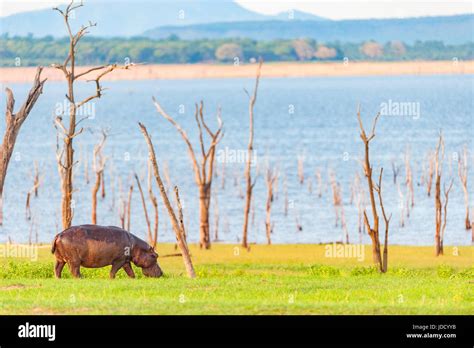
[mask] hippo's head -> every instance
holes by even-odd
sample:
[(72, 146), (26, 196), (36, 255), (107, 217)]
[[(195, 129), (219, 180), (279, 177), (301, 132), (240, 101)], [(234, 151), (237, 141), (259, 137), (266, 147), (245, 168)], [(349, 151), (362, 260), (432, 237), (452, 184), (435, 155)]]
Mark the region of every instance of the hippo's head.
[(153, 248), (146, 243), (145, 242), (146, 246), (140, 244), (135, 246), (132, 255), (132, 260), (134, 264), (141, 268), (144, 275), (148, 277), (162, 277), (163, 273), (157, 261), (158, 255)]

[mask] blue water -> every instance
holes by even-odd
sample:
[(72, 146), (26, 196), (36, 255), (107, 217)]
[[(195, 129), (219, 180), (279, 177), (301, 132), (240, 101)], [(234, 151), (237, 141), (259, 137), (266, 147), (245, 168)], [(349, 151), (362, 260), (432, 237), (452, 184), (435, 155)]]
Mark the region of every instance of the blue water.
[[(357, 206), (350, 203), (351, 187), (356, 172), (362, 173), (359, 160), (363, 154), (356, 114), (357, 102), (361, 104), (364, 123), (369, 129), (373, 118), (383, 102), (410, 102), (419, 107), (418, 115), (382, 116), (378, 124), (375, 138), (371, 144), (371, 155), (375, 175), (384, 166), (383, 192), (387, 212), (393, 214), (389, 240), (394, 244), (431, 245), (434, 239), (434, 199), (427, 197), (425, 187), (420, 185), (423, 161), (427, 165), (427, 153), (436, 147), (438, 132), (442, 129), (446, 144), (443, 181), (455, 180), (450, 196), (445, 241), (447, 245), (470, 245), (470, 234), (464, 230), (464, 200), (457, 171), (456, 153), (466, 146), (470, 149), (469, 166), (470, 199), (473, 210), (473, 99), (473, 76), (403, 76), (397, 77), (280, 78), (262, 79), (255, 109), (255, 146), (257, 157), (255, 172), (259, 173), (255, 190), (255, 212), (249, 233), (250, 242), (265, 243), (265, 208), (266, 196), (265, 175), (268, 164), (277, 167), (280, 174), (272, 214), (274, 224), (273, 243), (316, 243), (341, 240), (343, 232), (340, 226), (336, 227), (329, 172), (333, 171), (341, 185), (346, 221), (351, 242), (359, 242)], [(161, 169), (167, 165), (173, 186), (178, 184), (185, 206), (185, 220), (190, 241), (198, 241), (198, 197), (191, 165), (184, 143), (175, 130), (154, 109), (151, 99), (154, 95), (166, 110), (185, 128), (195, 145), (195, 150), (199, 154), (194, 116), (194, 103), (204, 99), (206, 117), (214, 127), (217, 106), (221, 106), (225, 135), (218, 148), (245, 152), (248, 140), (248, 98), (243, 89), (253, 90), (254, 79), (204, 79), (196, 80), (123, 81), (105, 83), (106, 90), (103, 98), (94, 101), (92, 112), (95, 117), (81, 123), (87, 130), (75, 139), (77, 160), (74, 224), (90, 223), (91, 189), (94, 178), (91, 168), (93, 146), (98, 142), (101, 128), (111, 128), (104, 152), (108, 159), (106, 170), (106, 198), (98, 202), (98, 223), (106, 225), (119, 225), (120, 181), (126, 196), (133, 172), (138, 172), (146, 188), (147, 148), (136, 122), (143, 121), (152, 135)], [(55, 113), (64, 102), (65, 83), (47, 82), (43, 94), (21, 130), (9, 169), (4, 194), (4, 224), (0, 231), (0, 242), (10, 238), (17, 242), (28, 242), (30, 233), (41, 242), (49, 242), (60, 229), (60, 195), (58, 173), (55, 158), (56, 133), (53, 123)], [(219, 204), (219, 239), (224, 242), (235, 242), (240, 238), (243, 218), (244, 163), (224, 163), (217, 161), (217, 177), (214, 183)], [(391, 160), (403, 165), (403, 157), (407, 147), (410, 151), (415, 190), (415, 205), (403, 228), (399, 227), (400, 199), (392, 178)], [(33, 183), (31, 175), (34, 161), (38, 161), (42, 176), (39, 197), (32, 199), (33, 220), (25, 219), (25, 198)], [(135, 186), (132, 204), (131, 232), (145, 237), (146, 227), (138, 191)], [(168, 218), (160, 200), (160, 241), (175, 241)], [(29, 84), (10, 84), (19, 105), (29, 89)], [(305, 183), (300, 185), (297, 174), (298, 157), (304, 158)], [(79, 97), (93, 93), (93, 86), (82, 82), (77, 89)], [(323, 195), (319, 198), (315, 173), (318, 169), (323, 174)], [(85, 154), (88, 158), (91, 183), (85, 184), (84, 166)], [(286, 185), (289, 202), (288, 215), (284, 215)], [(405, 176), (403, 166), (399, 178), (403, 193)], [(225, 188), (222, 184), (222, 172), (225, 165)], [(211, 226), (214, 226), (213, 208), (211, 206)], [(363, 188), (367, 191), (365, 178), (361, 175)], [(367, 243), (370, 239), (364, 233), (362, 241)], [(2, 97), (0, 108), (4, 109), (6, 103)], [(297, 232), (297, 219), (303, 228)], [(153, 216), (150, 203), (148, 212)]]

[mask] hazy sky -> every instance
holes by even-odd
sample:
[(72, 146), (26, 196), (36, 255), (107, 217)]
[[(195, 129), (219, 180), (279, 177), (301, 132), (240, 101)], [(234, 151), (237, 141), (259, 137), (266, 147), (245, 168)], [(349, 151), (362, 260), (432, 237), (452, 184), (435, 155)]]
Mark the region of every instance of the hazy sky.
[[(296, 9), (332, 19), (369, 18), (408, 17), (459, 14), (462, 13), (473, 13), (474, 0), (327, 0), (323, 1), (319, 0), (301, 0), (297, 1), (279, 0), (237, 0), (238, 3), (248, 9), (267, 14), (273, 14), (291, 9)], [(45, 8), (50, 8), (68, 1), (54, 0), (49, 1), (37, 0), (0, 0), (0, 16), (6, 16), (14, 13)], [(221, 0), (204, 0), (202, 3), (216, 1), (223, 1)], [(128, 0), (136, 3), (144, 0)], [(85, 0), (84, 3), (95, 1), (98, 0)], [(113, 2), (118, 0), (107, 0)]]

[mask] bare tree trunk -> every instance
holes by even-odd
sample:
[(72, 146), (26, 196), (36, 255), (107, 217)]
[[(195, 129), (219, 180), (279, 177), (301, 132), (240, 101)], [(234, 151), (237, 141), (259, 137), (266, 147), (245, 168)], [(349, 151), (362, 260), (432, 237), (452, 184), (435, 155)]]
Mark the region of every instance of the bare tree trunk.
[(458, 172), (462, 186), (463, 191), (464, 195), (464, 199), (466, 212), (465, 219), (465, 226), (466, 230), (470, 230), (471, 226), (469, 210), (469, 203), (468, 186), (467, 182), (468, 178), (468, 160), (467, 147), (464, 147), (463, 152), (462, 159), (460, 155), (458, 162)]
[(434, 172), (434, 168), (435, 156), (431, 152), (428, 154), (429, 170), (426, 182), (427, 194), (429, 198), (431, 195), (432, 184)]
[[(444, 143), (442, 135), (440, 133), (438, 144), (435, 155), (435, 223), (436, 227), (435, 232), (435, 255), (438, 256), (443, 254), (443, 246), (441, 240), (442, 216), (441, 190), (441, 173), (442, 163), (444, 156)], [(441, 159), (440, 156), (440, 149), (441, 151)]]
[(249, 139), (247, 157), (245, 172), (246, 190), (246, 197), (244, 209), (244, 219), (242, 239), (242, 245), (244, 248), (248, 248), (248, 222), (253, 188), (255, 183), (256, 182), (252, 183), (251, 170), (251, 163), (253, 156), (253, 148), (254, 126), (254, 106), (257, 98), (257, 94), (259, 82), (261, 74), (261, 69), (263, 62), (261, 59), (258, 66), (255, 85), (253, 95), (251, 96), (247, 93), (249, 97)]
[(209, 220), (209, 216), (210, 192), (210, 187), (206, 185), (199, 185), (199, 207), (200, 215), (199, 213), (200, 221), (200, 234), (199, 242), (200, 248), (210, 249), (211, 243), (210, 239)]
[(277, 178), (278, 174), (272, 168), (268, 168), (267, 172), (266, 181), (267, 190), (266, 213), (266, 218), (265, 222), (267, 242), (268, 245), (271, 245), (271, 233), (272, 235), (274, 225), (271, 221), (271, 209), (274, 198), (273, 190), (274, 188), (274, 184)]
[[(154, 175), (158, 186), (165, 206), (168, 211), (170, 218), (176, 237), (178, 245), (181, 251), (185, 267), (189, 277), (194, 279), (196, 276), (193, 266), (184, 234), (184, 225), (179, 222), (167, 196), (163, 183), (160, 176), (153, 145), (150, 137), (145, 126), (139, 123), (140, 128), (144, 136), (148, 146), (150, 159), (154, 171)], [(175, 188), (176, 196), (178, 203), (179, 215), (182, 216), (182, 209), (180, 209), (179, 196), (177, 188)]]
[(152, 203), (154, 210), (154, 218), (153, 235), (153, 239), (157, 244), (158, 239), (159, 217), (158, 204), (157, 199), (153, 192), (152, 187), (152, 180), (151, 182), (152, 172), (153, 168), (151, 168), (151, 162), (152, 161), (148, 160), (148, 192), (150, 200)]
[(303, 184), (305, 179), (304, 172), (304, 156), (298, 156), (298, 169), (297, 171), (300, 185), (301, 184)]
[(107, 135), (106, 131), (102, 131), (102, 138), (99, 144), (94, 146), (93, 155), (93, 170), (95, 171), (96, 177), (95, 183), (92, 189), (92, 217), (91, 215), (92, 224), (97, 224), (97, 194), (99, 190), (101, 183), (101, 178), (102, 178), (106, 162), (106, 158), (103, 156), (102, 151), (106, 141)]
[(92, 190), (92, 217), (91, 215), (92, 224), (97, 224), (97, 194), (99, 190), (100, 182), (100, 172), (98, 173), (96, 173), (96, 180), (94, 186)]
[(101, 197), (103, 200), (106, 196), (105, 185), (105, 176), (104, 171), (102, 171), (101, 176), (101, 183), (100, 181), (101, 187)]
[(0, 150), (0, 225), (3, 225), (3, 192), (5, 180), (10, 159), (13, 152), (17, 136), (24, 121), (25, 121), (42, 91), (46, 79), (41, 80), (42, 67), (38, 67), (36, 73), (34, 83), (30, 90), (27, 98), (21, 107), (16, 113), (14, 112), (15, 100), (12, 90), (7, 87), (6, 90), (7, 97), (6, 104), (6, 112), (5, 114), (6, 126)]
[(38, 191), (40, 184), (40, 176), (38, 166), (38, 164), (36, 160), (34, 163), (34, 186), (33, 188), (35, 197), (38, 197)]
[[(89, 29), (97, 24), (90, 22), (85, 26), (81, 26), (79, 30), (75, 33), (72, 31), (69, 20), (74, 16), (76, 10), (84, 4), (75, 4), (72, 0), (64, 10), (57, 8), (53, 8), (60, 13), (63, 18), (69, 37), (69, 46), (68, 55), (62, 64), (52, 64), (53, 67), (63, 72), (68, 86), (68, 90), (66, 97), (69, 103), (69, 124), (66, 126), (63, 121), (63, 115), (56, 117), (55, 121), (57, 130), (62, 130), (63, 144), (61, 150), (58, 142), (56, 154), (61, 183), (61, 187), (62, 201), (61, 205), (63, 230), (71, 226), (73, 215), (73, 171), (75, 165), (73, 141), (75, 137), (83, 132), (83, 128), (76, 130), (77, 126), (83, 120), (88, 118), (87, 116), (79, 120), (76, 119), (77, 111), (84, 105), (94, 99), (101, 97), (103, 89), (100, 84), (101, 78), (116, 69), (128, 69), (132, 64), (128, 64), (120, 67), (115, 64), (99, 66), (91, 68), (81, 73), (76, 74), (75, 69), (75, 55), (77, 51), (77, 45), (82, 38), (87, 34)], [(75, 83), (78, 79), (91, 73), (92, 72), (98, 72), (95, 78), (88, 80), (95, 82), (95, 94), (89, 96), (79, 102), (76, 102), (74, 93)]]
[(440, 248), (443, 253), (444, 237), (447, 221), (447, 210), (449, 197), (449, 193), (453, 185), (453, 181), (452, 179), (449, 186), (446, 190), (446, 186), (444, 184), (444, 194), (445, 200), (443, 206), (443, 222), (441, 227), (440, 244), (441, 248)]

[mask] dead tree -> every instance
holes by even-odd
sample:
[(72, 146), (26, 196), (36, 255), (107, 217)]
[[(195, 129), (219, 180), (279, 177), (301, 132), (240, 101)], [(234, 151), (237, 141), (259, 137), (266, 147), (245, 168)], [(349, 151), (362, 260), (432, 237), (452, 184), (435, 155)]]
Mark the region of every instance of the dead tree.
[(359, 238), (359, 242), (362, 243), (362, 234), (365, 230), (364, 219), (363, 214), (364, 216), (365, 197), (363, 189), (362, 185), (361, 187), (360, 177), (358, 173), (356, 173), (355, 182), (354, 181), (355, 189), (355, 202), (357, 207), (358, 213), (358, 226)]
[(151, 225), (148, 213), (144, 195), (138, 175), (135, 173), (134, 175), (140, 194), (143, 208), (146, 222), (147, 226), (147, 232), (148, 232), (147, 236), (149, 244), (154, 248), (156, 247), (156, 241), (153, 237), (151, 227)]
[(274, 184), (277, 178), (278, 174), (274, 168), (268, 168), (266, 178), (267, 193), (266, 210), (266, 217), (265, 224), (266, 230), (267, 244), (270, 245), (271, 243), (271, 235), (273, 231), (274, 223), (271, 222), (271, 209), (274, 198), (273, 189), (274, 191)]
[(299, 182), (301, 185), (303, 184), (305, 179), (304, 172), (304, 156), (298, 156), (297, 168), (297, 172), (299, 180)]
[(349, 238), (343, 205), (342, 193), (340, 184), (336, 180), (334, 172), (331, 172), (330, 176), (332, 191), (333, 189), (333, 203), (335, 210), (336, 218), (335, 222), (335, 226), (338, 226), (338, 220), (341, 219), (341, 227), (344, 232), (344, 243), (349, 244)]
[(468, 153), (466, 145), (463, 150), (462, 159), (460, 155), (458, 162), (458, 174), (461, 182), (464, 195), (465, 207), (466, 211), (465, 220), (465, 227), (468, 231), (471, 227), (469, 212), (469, 206), (468, 183)]
[(384, 246), (382, 264), (382, 268), (381, 272), (385, 273), (388, 269), (388, 241), (389, 225), (391, 218), (391, 214), (387, 219), (386, 213), (384, 207), (382, 196), (382, 184), (383, 168), (381, 168), (380, 172), (378, 186), (374, 187), (377, 192), (379, 200), (379, 204), (382, 212), (382, 216), (384, 220), (385, 224), (385, 227)]
[[(375, 198), (375, 192), (378, 192), (379, 196), (379, 201), (386, 224), (386, 230), (385, 249), (387, 249), (388, 225), (389, 219), (385, 219), (385, 213), (383, 207), (381, 189), (382, 175), (383, 171), (380, 172), (379, 185), (378, 187), (374, 184), (372, 176), (372, 168), (370, 162), (370, 156), (369, 146), (370, 142), (375, 136), (376, 125), (380, 115), (380, 113), (377, 114), (373, 122), (371, 133), (367, 135), (364, 128), (360, 114), (360, 105), (357, 112), (360, 129), (360, 136), (364, 144), (365, 153), (363, 165), (364, 172), (368, 183), (368, 188), (372, 212), (373, 222), (372, 227), (369, 221), (366, 211), (364, 211), (364, 220), (367, 230), (372, 242), (372, 249), (373, 261), (378, 265), (380, 272), (385, 273), (387, 269), (385, 267), (387, 260), (382, 258), (380, 246), (379, 229), (379, 219), (376, 201)], [(384, 256), (389, 253), (384, 250)]]
[(101, 197), (103, 200), (106, 196), (105, 185), (105, 176), (104, 171), (102, 171), (101, 176)]
[[(71, 227), (73, 216), (73, 206), (72, 206), (74, 187), (73, 182), (73, 170), (76, 163), (74, 159), (74, 149), (73, 142), (74, 138), (83, 132), (83, 128), (77, 129), (80, 122), (85, 120), (90, 117), (87, 116), (77, 119), (78, 111), (86, 104), (97, 98), (102, 96), (103, 90), (101, 83), (101, 79), (108, 74), (117, 69), (128, 69), (131, 65), (118, 66), (117, 64), (97, 66), (88, 69), (80, 73), (76, 72), (76, 54), (80, 40), (87, 34), (90, 28), (97, 25), (91, 22), (87, 25), (82, 27), (74, 34), (71, 28), (70, 20), (74, 15), (76, 9), (83, 6), (83, 3), (75, 4), (73, 0), (68, 4), (64, 10), (58, 8), (54, 8), (63, 17), (69, 38), (69, 47), (67, 56), (62, 64), (52, 64), (53, 67), (63, 72), (68, 86), (66, 97), (69, 104), (68, 111), (68, 124), (64, 123), (63, 115), (58, 115), (55, 120), (55, 126), (57, 130), (62, 132), (62, 136), (63, 144), (62, 148), (58, 145), (56, 156), (58, 163), (61, 185), (62, 202), (61, 206), (62, 214), (62, 224), (64, 229)], [(97, 72), (96, 76), (88, 81), (94, 82), (95, 86), (95, 93), (87, 97), (80, 101), (76, 101), (75, 90), (75, 83), (81, 78), (86, 78), (91, 72)]]
[(431, 195), (432, 184), (433, 180), (435, 163), (435, 157), (433, 153), (429, 152), (428, 155), (428, 162), (429, 166), (428, 167), (428, 171), (425, 183), (426, 184), (427, 194), (429, 198)]
[(153, 206), (154, 210), (154, 218), (153, 235), (153, 239), (157, 244), (158, 239), (159, 217), (158, 202), (156, 197), (153, 192), (152, 185), (152, 164), (150, 160), (148, 160), (148, 181), (147, 179), (148, 192), (149, 198)]
[(318, 197), (321, 198), (322, 196), (323, 184), (322, 177), (320, 169), (317, 169), (315, 173), (316, 178), (318, 183)]
[(399, 198), (400, 219), (400, 227), (404, 227), (405, 225), (405, 202), (404, 195), (402, 191), (400, 183), (397, 183), (397, 187)]
[(393, 178), (393, 183), (396, 184), (397, 184), (397, 178), (399, 174), (400, 170), (400, 165), (396, 164), (395, 160), (392, 160), (391, 162)]
[(34, 82), (25, 101), (16, 113), (14, 111), (15, 101), (13, 93), (11, 89), (7, 87), (6, 90), (6, 109), (5, 116), (6, 126), (0, 150), (0, 225), (3, 225), (3, 192), (5, 180), (10, 159), (14, 149), (15, 143), (21, 127), (31, 111), (42, 91), (46, 79), (41, 80), (42, 67), (38, 67), (36, 71)]
[(102, 138), (100, 142), (94, 147), (93, 154), (93, 170), (95, 173), (96, 178), (95, 183), (92, 189), (92, 214), (91, 218), (92, 220), (92, 224), (97, 224), (97, 194), (100, 188), (101, 182), (107, 159), (103, 155), (103, 150), (107, 137), (107, 133), (104, 131), (102, 131)]
[(440, 132), (438, 143), (435, 154), (435, 205), (435, 227), (436, 225), (435, 234), (435, 255), (438, 256), (443, 254), (443, 246), (441, 240), (442, 218), (441, 186), (442, 165), (444, 157), (444, 142), (442, 134)]
[(333, 193), (333, 203), (335, 211), (335, 224), (336, 228), (338, 226), (338, 222), (340, 218), (340, 211), (342, 203), (342, 200), (340, 190), (340, 186), (338, 182), (336, 180), (334, 172), (330, 172), (330, 180), (331, 186)]
[(405, 155), (405, 175), (407, 191), (407, 215), (409, 218), (410, 211), (410, 207), (411, 209), (414, 205), (414, 195), (413, 176), (412, 171), (410, 163), (410, 154), (408, 149), (407, 148)]
[(119, 187), (120, 201), (118, 209), (119, 217), (120, 221), (120, 225), (122, 229), (125, 229), (126, 211), (126, 201), (124, 197), (123, 187), (122, 182), (122, 180), (119, 176), (118, 183)]
[(246, 197), (244, 209), (244, 220), (242, 238), (242, 247), (248, 249), (248, 222), (251, 202), (252, 194), (253, 189), (256, 181), (252, 181), (251, 164), (253, 156), (253, 149), (254, 127), (254, 107), (257, 99), (257, 95), (263, 61), (260, 58), (259, 64), (257, 70), (255, 84), (253, 94), (251, 95), (245, 90), (246, 93), (249, 98), (249, 138), (247, 155), (245, 171), (246, 189)]
[(444, 194), (443, 215), (443, 220), (441, 230), (440, 240), (441, 250), (441, 254), (443, 254), (444, 250), (443, 251), (444, 241), (444, 236), (446, 227), (447, 219), (447, 210), (449, 197), (449, 193), (453, 185), (453, 181), (452, 179), (447, 189), (445, 184), (443, 188)]
[[(196, 104), (195, 113), (195, 118), (199, 133), (199, 138), (201, 153), (201, 160), (199, 164), (193, 147), (186, 133), (182, 128), (170, 115), (166, 113), (158, 102), (153, 98), (154, 103), (158, 113), (171, 123), (179, 133), (188, 147), (188, 151), (193, 167), (195, 176), (195, 180), (198, 187), (199, 195), (200, 227), (200, 236), (199, 243), (201, 248), (210, 249), (211, 243), (209, 225), (209, 209), (211, 201), (211, 188), (213, 177), (215, 153), (217, 145), (222, 138), (223, 134), (222, 129), (223, 125), (220, 114), (220, 108), (217, 112), (218, 129), (213, 132), (207, 124), (204, 118), (203, 109), (203, 102), (201, 101), (200, 106)], [(207, 149), (205, 148), (204, 131), (207, 133), (210, 139), (210, 143)]]
[(177, 188), (175, 188), (176, 197), (178, 204), (178, 214), (180, 218), (179, 222), (174, 210), (171, 205), (159, 173), (159, 170), (153, 145), (150, 137), (145, 126), (143, 124), (139, 123), (140, 128), (145, 138), (148, 147), (150, 160), (153, 168), (155, 179), (159, 188), (161, 197), (170, 217), (171, 223), (176, 236), (177, 243), (182, 255), (184, 263), (187, 273), (190, 278), (194, 278), (196, 277), (185, 237), (185, 232), (184, 225), (182, 221), (182, 211)]
[(38, 166), (36, 160), (34, 163), (33, 185), (33, 186), (27, 193), (27, 195), (25, 207), (25, 214), (26, 220), (31, 220), (32, 216), (31, 209), (30, 203), (31, 205), (31, 195), (32, 197), (33, 193), (36, 198), (38, 195), (38, 189), (41, 184), (42, 178), (40, 178)]
[(35, 161), (34, 164), (34, 169), (33, 180), (34, 184), (33, 189), (35, 198), (36, 197), (38, 197), (38, 192), (40, 185), (41, 177), (40, 179), (40, 174), (37, 161)]

